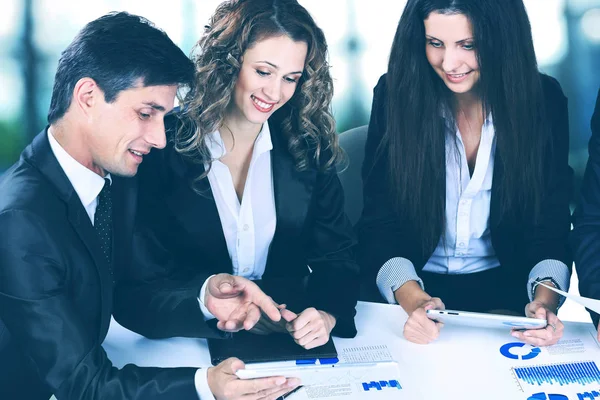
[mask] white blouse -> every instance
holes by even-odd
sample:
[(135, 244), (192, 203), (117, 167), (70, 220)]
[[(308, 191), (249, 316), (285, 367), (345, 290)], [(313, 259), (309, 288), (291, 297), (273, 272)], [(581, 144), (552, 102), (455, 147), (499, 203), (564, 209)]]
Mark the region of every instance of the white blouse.
[(233, 274), (245, 277), (252, 280), (261, 279), (265, 269), (270, 245), (274, 235), (276, 224), (276, 217), (271, 159), (272, 142), (268, 123), (265, 123), (256, 139), (241, 202), (238, 199), (229, 169), (225, 164), (218, 160), (225, 155), (225, 149), (219, 130), (206, 137), (208, 147), (213, 161), (208, 177), (219, 215), (228, 250), (233, 266)]

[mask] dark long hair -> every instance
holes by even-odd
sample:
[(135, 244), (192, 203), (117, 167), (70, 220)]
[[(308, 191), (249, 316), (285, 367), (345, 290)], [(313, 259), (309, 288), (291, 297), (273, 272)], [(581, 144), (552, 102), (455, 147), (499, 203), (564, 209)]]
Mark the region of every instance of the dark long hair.
[(494, 174), (494, 186), (499, 185), (499, 198), (492, 200), (500, 202), (501, 219), (510, 215), (537, 219), (544, 183), (543, 179), (544, 159), (548, 149), (548, 141), (545, 132), (542, 87), (535, 56), (529, 20), (522, 0), (409, 0), (400, 20), (391, 50), (387, 78), (387, 126), (380, 151), (387, 152), (390, 189), (396, 210), (404, 221), (420, 228), (423, 256), (432, 252), (445, 230), (445, 128), (439, 112), (444, 109), (453, 110), (452, 101), (453, 95), (429, 64), (425, 52), (426, 43), (424, 21), (432, 12), (447, 14), (461, 13), (470, 19), (480, 72), (478, 87), (482, 99), (484, 116), (492, 113), (496, 137), (496, 167), (501, 169), (501, 174)]

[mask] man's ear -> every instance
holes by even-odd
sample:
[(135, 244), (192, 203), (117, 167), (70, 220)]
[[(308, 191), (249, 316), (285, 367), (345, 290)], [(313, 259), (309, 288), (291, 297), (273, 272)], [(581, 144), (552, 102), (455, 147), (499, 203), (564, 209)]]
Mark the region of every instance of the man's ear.
[(89, 116), (94, 107), (100, 101), (104, 99), (104, 94), (93, 78), (85, 77), (79, 80), (74, 87), (73, 94), (72, 105), (82, 112), (84, 115)]

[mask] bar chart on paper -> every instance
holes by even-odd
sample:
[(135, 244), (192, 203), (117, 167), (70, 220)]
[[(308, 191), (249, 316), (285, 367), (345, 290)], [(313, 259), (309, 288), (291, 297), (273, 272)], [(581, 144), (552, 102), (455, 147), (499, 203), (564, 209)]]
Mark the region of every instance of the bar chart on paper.
[(519, 367), (513, 368), (513, 372), (517, 380), (521, 386), (535, 385), (539, 386), (546, 385), (554, 385), (563, 386), (571, 384), (587, 385), (592, 384), (596, 384), (600, 385), (600, 371), (595, 362), (591, 361), (585, 362), (561, 363), (524, 367)]
[[(591, 400), (600, 399), (600, 371), (596, 363), (592, 361), (582, 361), (580, 362), (569, 362), (538, 365), (527, 367), (518, 367), (512, 368), (512, 372), (522, 392), (529, 393), (527, 400), (567, 400), (571, 399), (584, 400)], [(532, 393), (533, 390), (538, 393)]]

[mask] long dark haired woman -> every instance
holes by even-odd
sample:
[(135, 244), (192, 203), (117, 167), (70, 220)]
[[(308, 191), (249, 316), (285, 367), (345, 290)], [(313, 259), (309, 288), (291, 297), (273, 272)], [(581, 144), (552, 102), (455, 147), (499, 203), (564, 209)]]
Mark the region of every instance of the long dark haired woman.
[(547, 329), (513, 333), (514, 336), (537, 345), (553, 344), (561, 337), (563, 326), (556, 316), (559, 299), (552, 291), (534, 284), (540, 281), (567, 290), (569, 282), (571, 261), (567, 246), (570, 223), (569, 201), (572, 174), (568, 164), (568, 130), (567, 101), (557, 81), (538, 72), (529, 22), (522, 0), (409, 0), (399, 23), (391, 52), (388, 71), (376, 85), (363, 169), (365, 207), (359, 226), (360, 260), (363, 272), (389, 302), (398, 302), (410, 315), (404, 329), (405, 338), (418, 343), (427, 343), (438, 337), (441, 326), (426, 317), (426, 309), (445, 307), (473, 311), (502, 310), (547, 319)]
[[(262, 332), (287, 330), (299, 345), (309, 349), (326, 343), (331, 334), (348, 337), (356, 334), (354, 319), (358, 282), (358, 267), (353, 256), (355, 241), (350, 223), (344, 213), (342, 188), (336, 173), (336, 165), (343, 159), (330, 109), (333, 86), (327, 62), (327, 45), (323, 34), (307, 11), (295, 0), (235, 0), (222, 2), (209, 22), (195, 52), (196, 88), (185, 97), (181, 113), (166, 120), (171, 140), (164, 151), (147, 159), (139, 175), (140, 187), (137, 228), (141, 239), (136, 248), (136, 259), (116, 297), (121, 304), (128, 304), (116, 315), (129, 327), (151, 337), (180, 336), (201, 336), (204, 320), (211, 318), (203, 303), (211, 274), (228, 273), (257, 281), (265, 292), (288, 307), (282, 314), (288, 325), (259, 324)], [(165, 316), (161, 322), (151, 320), (157, 314)]]

